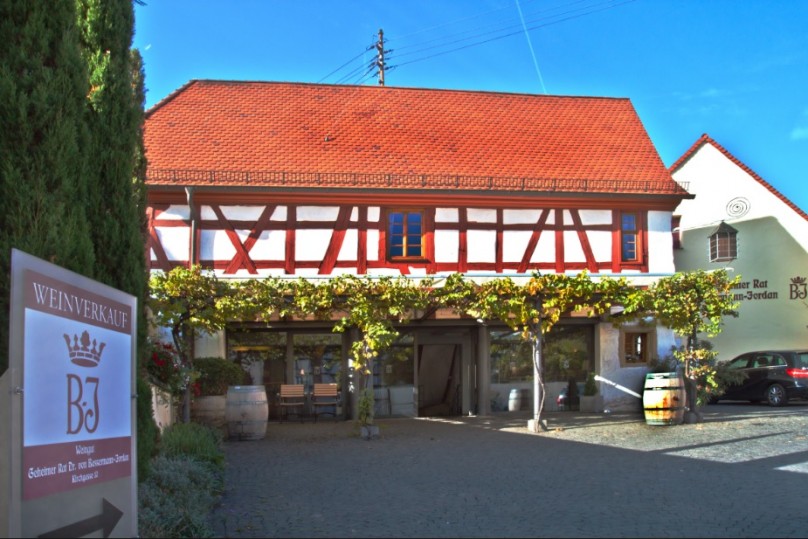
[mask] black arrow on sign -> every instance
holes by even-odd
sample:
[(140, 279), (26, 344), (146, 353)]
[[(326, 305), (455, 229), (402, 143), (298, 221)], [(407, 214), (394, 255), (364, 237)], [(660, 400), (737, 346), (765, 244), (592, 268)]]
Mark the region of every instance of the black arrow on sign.
[(103, 537), (107, 539), (124, 513), (108, 501), (107, 499), (103, 498), (103, 505), (101, 514), (85, 519), (39, 535), (42, 538), (72, 538), (85, 536), (100, 529), (103, 529)]

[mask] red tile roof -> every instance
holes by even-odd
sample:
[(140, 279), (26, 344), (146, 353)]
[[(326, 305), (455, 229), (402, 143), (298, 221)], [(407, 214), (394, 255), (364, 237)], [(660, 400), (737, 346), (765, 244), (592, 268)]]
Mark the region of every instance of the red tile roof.
[(713, 139), (706, 134), (703, 134), (669, 169), (672, 174), (682, 166), (705, 144), (710, 144), (748, 174), (755, 180), (777, 197), (784, 203), (808, 221), (808, 215), (789, 199), (728, 151)]
[(392, 87), (193, 80), (147, 111), (145, 130), (149, 185), (275, 185), (283, 181), (299, 186), (450, 188), (521, 190), (544, 190), (686, 194), (671, 178), (628, 98), (573, 97)]

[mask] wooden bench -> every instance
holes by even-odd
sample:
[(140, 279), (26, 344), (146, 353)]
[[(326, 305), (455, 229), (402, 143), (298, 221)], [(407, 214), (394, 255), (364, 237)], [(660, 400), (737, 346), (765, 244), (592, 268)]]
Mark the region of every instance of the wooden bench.
[[(316, 422), (319, 415), (324, 414), (331, 414), (336, 420), (336, 408), (340, 401), (340, 395), (337, 383), (315, 383), (312, 395), (312, 405)], [(319, 411), (323, 408), (329, 408), (333, 406), (333, 411)]]
[(278, 396), (278, 404), (280, 407), (280, 422), (283, 422), (284, 418), (288, 416), (290, 408), (293, 414), (297, 415), (299, 420), (302, 421), (302, 414), (306, 398), (303, 384), (281, 384)]

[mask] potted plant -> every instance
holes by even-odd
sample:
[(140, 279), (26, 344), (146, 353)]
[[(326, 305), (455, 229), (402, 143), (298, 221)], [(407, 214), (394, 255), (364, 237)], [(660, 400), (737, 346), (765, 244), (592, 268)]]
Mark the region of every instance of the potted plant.
[(249, 376), (239, 364), (220, 357), (203, 357), (194, 359), (195, 368), (199, 373), (199, 377), (193, 385), (192, 419), (200, 423), (224, 430), (226, 426), (226, 397), (229, 387), (249, 383)]
[(593, 413), (603, 411), (603, 402), (602, 398), (599, 394), (594, 372), (590, 372), (587, 376), (583, 391), (583, 395), (580, 398), (580, 411)]

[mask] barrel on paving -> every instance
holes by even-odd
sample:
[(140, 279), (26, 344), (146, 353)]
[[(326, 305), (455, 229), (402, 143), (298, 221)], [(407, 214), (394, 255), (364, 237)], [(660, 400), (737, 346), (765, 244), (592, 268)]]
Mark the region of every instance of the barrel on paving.
[(686, 401), (684, 378), (680, 373), (674, 372), (648, 373), (646, 377), (643, 395), (643, 405), (646, 423), (650, 425), (677, 425), (683, 423)]

